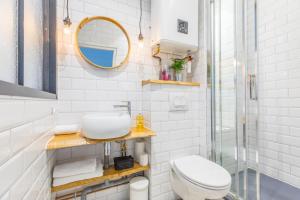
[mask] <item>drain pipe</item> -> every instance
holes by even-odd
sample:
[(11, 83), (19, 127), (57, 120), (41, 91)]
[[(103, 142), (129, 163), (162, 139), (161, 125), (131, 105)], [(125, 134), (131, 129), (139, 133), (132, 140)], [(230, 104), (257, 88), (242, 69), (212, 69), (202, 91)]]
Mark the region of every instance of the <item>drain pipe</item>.
[(104, 145), (104, 169), (108, 169), (109, 168), (109, 164), (111, 149), (111, 143), (109, 142), (105, 142)]
[(93, 186), (88, 187), (84, 189), (81, 193), (81, 200), (87, 200), (87, 194), (98, 191), (99, 190), (101, 190), (109, 188), (120, 185), (129, 183), (129, 178), (122, 178), (122, 179), (111, 181), (107, 181), (103, 183)]

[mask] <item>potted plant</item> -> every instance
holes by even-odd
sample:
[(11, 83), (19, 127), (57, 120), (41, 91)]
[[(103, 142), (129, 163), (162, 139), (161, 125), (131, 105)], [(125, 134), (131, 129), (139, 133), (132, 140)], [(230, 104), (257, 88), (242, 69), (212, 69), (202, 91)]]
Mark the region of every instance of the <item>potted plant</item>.
[(171, 69), (173, 69), (175, 74), (175, 81), (182, 81), (183, 78), (182, 73), (183, 69), (184, 71), (184, 65), (186, 64), (186, 60), (185, 59), (181, 59), (175, 58), (177, 59), (172, 59), (173, 63), (171, 65)]

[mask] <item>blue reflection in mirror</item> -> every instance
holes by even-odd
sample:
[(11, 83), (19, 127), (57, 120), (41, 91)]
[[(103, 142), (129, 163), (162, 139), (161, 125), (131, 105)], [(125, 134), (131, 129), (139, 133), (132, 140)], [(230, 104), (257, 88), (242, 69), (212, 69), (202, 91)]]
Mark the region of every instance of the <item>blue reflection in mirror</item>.
[(80, 47), (80, 50), (85, 57), (94, 64), (98, 65), (98, 66), (110, 68), (113, 67), (115, 54), (115, 50), (111, 49), (105, 49), (89, 47)]

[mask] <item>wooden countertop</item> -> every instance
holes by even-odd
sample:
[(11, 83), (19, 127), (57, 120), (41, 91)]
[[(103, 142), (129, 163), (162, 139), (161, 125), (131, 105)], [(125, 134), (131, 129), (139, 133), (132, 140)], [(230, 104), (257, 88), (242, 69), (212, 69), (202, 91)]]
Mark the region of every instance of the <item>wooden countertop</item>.
[(149, 84), (165, 84), (174, 85), (189, 86), (200, 86), (200, 83), (196, 82), (187, 82), (179, 81), (163, 80), (143, 80), (142, 82), (142, 86)]
[(129, 176), (129, 175), (144, 171), (149, 170), (149, 166), (142, 166), (136, 163), (135, 163), (133, 168), (124, 170), (115, 170), (114, 167), (110, 167), (109, 169), (105, 170), (103, 176), (77, 181), (62, 185), (58, 186), (52, 187), (52, 192), (57, 192), (81, 186), (85, 186), (89, 185), (96, 184), (104, 182), (108, 180), (112, 180), (121, 178), (125, 176)]
[(83, 137), (80, 133), (69, 134), (61, 135), (54, 135), (49, 141), (47, 145), (47, 150), (52, 150), (66, 148), (80, 146), (105, 142), (118, 141), (135, 139), (140, 138), (151, 137), (156, 135), (153, 131), (147, 128), (142, 128), (144, 129), (139, 130), (136, 128), (132, 128), (130, 133), (129, 134), (119, 138), (108, 139), (94, 140)]

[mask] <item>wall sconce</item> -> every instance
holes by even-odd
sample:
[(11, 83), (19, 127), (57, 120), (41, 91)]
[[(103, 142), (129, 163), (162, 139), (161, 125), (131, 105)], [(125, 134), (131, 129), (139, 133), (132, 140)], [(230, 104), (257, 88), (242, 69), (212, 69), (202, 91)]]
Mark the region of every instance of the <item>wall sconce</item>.
[(142, 7), (142, 0), (140, 0), (140, 14), (139, 25), (139, 29), (140, 31), (138, 37), (138, 46), (139, 48), (143, 48), (144, 46), (144, 37), (142, 33), (141, 27), (142, 19), (142, 10), (143, 12)]
[(67, 10), (67, 16), (63, 19), (64, 27), (64, 33), (66, 34), (70, 34), (71, 32), (71, 27), (72, 23), (69, 15), (69, 0), (67, 0), (66, 8)]

